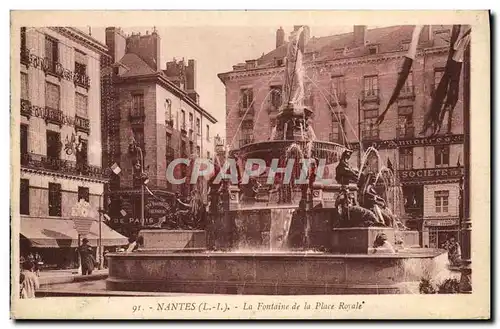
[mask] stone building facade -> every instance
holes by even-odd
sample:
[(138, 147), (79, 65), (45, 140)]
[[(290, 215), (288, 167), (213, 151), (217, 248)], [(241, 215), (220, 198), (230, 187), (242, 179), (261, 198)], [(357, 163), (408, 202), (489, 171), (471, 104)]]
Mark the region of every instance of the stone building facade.
[[(45, 249), (46, 265), (52, 262), (62, 266), (69, 266), (70, 259), (75, 256), (67, 249), (75, 245), (76, 234), (71, 219), (71, 209), (81, 199), (85, 199), (95, 211), (94, 218), (97, 222), (99, 208), (103, 205), (104, 186), (107, 181), (102, 164), (101, 99), (100, 68), (101, 62), (107, 55), (107, 48), (89, 35), (75, 28), (57, 27), (21, 27), (20, 69), (21, 95), (20, 131), (21, 173), (20, 192), (21, 239), (22, 245)], [(96, 236), (92, 235), (90, 239), (92, 245), (96, 246)]]
[[(133, 231), (141, 227), (153, 224), (158, 218), (150, 214), (148, 203), (162, 198), (166, 204), (172, 204), (176, 192), (187, 197), (192, 187), (188, 184), (174, 185), (167, 181), (167, 167), (174, 158), (185, 157), (195, 157), (212, 158), (214, 153), (213, 126), (217, 120), (199, 105), (199, 96), (196, 90), (196, 62), (190, 59), (187, 64), (182, 60), (169, 62), (162, 68), (160, 64), (161, 56), (161, 37), (156, 31), (144, 35), (134, 34), (126, 36), (120, 28), (108, 27), (106, 31), (106, 43), (110, 50), (114, 68), (112, 75), (113, 105), (107, 115), (108, 128), (107, 135), (107, 162), (111, 165), (116, 162), (121, 169), (121, 174), (113, 176), (110, 186), (110, 215), (116, 224)], [(145, 221), (141, 222), (141, 182), (134, 178), (133, 160), (128, 150), (132, 135), (143, 151), (144, 167), (149, 179), (147, 187), (154, 195), (145, 192)]]
[[(406, 225), (422, 232), (421, 245), (438, 246), (450, 235), (457, 234), (459, 227), (459, 181), (463, 174), (463, 160), (464, 126), (461, 88), (459, 101), (452, 115), (445, 117), (445, 123), (437, 137), (421, 135), (425, 113), (429, 107), (433, 93), (443, 73), (447, 58), (451, 26), (425, 26), (421, 33), (416, 57), (409, 77), (397, 101), (391, 108), (380, 126), (374, 124), (377, 117), (385, 108), (393, 92), (404, 57), (410, 44), (413, 26), (397, 26), (369, 29), (364, 26), (354, 26), (353, 32), (323, 37), (311, 37), (310, 27), (305, 26), (298, 45), (303, 53), (306, 76), (304, 81), (305, 91), (304, 103), (314, 110), (313, 126), (317, 139), (339, 143), (349, 147), (357, 153), (352, 159), (360, 164), (360, 143), (365, 151), (370, 146), (374, 146), (380, 154), (380, 160), (376, 156), (368, 158), (367, 165), (377, 167), (393, 165), (402, 186)], [(288, 44), (285, 40), (285, 31), (281, 28), (276, 31), (276, 48), (256, 59), (251, 59), (233, 66), (233, 70), (218, 75), (226, 88), (226, 139), (233, 150), (246, 144), (268, 140), (270, 136), (280, 104), (284, 78), (284, 64)]]

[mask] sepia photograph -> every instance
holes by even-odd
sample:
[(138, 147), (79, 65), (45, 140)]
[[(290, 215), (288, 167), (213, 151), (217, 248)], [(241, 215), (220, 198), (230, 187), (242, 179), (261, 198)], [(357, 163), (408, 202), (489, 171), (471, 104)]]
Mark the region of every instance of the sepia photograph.
[(194, 12), (61, 12), (11, 11), (11, 317), (15, 318), (319, 318), (490, 318), (489, 154), (490, 122), (490, 62), (489, 15), (487, 11), (349, 12), (322, 11), (304, 12)]

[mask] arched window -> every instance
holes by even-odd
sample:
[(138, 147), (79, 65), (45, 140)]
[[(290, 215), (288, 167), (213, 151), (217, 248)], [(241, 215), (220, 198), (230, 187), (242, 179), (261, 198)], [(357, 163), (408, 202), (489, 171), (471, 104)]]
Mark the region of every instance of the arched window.
[(165, 101), (164, 108), (165, 106), (165, 120), (168, 121), (172, 120), (173, 119), (171, 110), (172, 104), (172, 102), (168, 97)]

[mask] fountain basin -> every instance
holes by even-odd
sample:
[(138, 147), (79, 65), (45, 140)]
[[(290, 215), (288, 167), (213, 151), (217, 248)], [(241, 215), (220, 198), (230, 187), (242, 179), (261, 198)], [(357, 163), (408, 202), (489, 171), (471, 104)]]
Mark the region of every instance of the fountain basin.
[(283, 295), (302, 294), (306, 295), (323, 294), (392, 294), (408, 292), (408, 285), (414, 285), (423, 277), (434, 277), (447, 268), (447, 254), (444, 250), (426, 249), (413, 250), (409, 249), (400, 251), (395, 254), (327, 254), (311, 252), (292, 252), (248, 253), (226, 252), (188, 253), (136, 253), (126, 254), (122, 253), (108, 254), (109, 276), (106, 281), (107, 290), (130, 291), (202, 293), (230, 294)]
[(144, 237), (144, 245), (139, 249), (143, 252), (162, 252), (167, 251), (176, 252), (181, 251), (186, 252), (190, 251), (193, 252), (200, 252), (206, 250), (206, 234), (204, 230), (176, 230), (154, 229), (144, 229), (140, 231), (140, 235)]

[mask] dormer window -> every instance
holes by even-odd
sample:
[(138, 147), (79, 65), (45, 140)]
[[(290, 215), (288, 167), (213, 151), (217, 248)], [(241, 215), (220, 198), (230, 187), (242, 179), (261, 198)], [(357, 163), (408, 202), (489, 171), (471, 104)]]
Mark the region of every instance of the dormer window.
[(275, 65), (279, 67), (284, 65), (284, 59), (282, 58), (275, 58)]
[(257, 60), (247, 60), (246, 63), (246, 68), (249, 69), (253, 69), (257, 67)]
[(404, 41), (403, 43), (402, 41), (401, 50), (404, 51), (408, 51), (410, 46), (410, 42), (408, 41)]
[(370, 55), (373, 55), (378, 53), (378, 46), (374, 45), (370, 45), (372, 46), (368, 46), (368, 50)]

